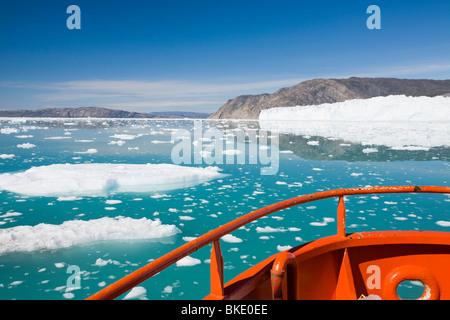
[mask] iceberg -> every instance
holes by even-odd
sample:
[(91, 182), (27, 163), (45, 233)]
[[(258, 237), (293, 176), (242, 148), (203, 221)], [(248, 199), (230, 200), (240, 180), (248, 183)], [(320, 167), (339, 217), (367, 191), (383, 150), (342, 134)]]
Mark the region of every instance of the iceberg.
[(66, 221), (59, 225), (55, 225), (42, 223), (34, 226), (20, 226), (3, 229), (0, 230), (0, 254), (4, 254), (12, 252), (31, 252), (41, 250), (52, 250), (71, 247), (77, 245), (100, 241), (121, 240), (142, 240), (166, 238), (182, 232), (176, 226), (162, 224), (160, 220), (151, 220), (146, 218), (136, 219), (120, 216), (115, 218), (105, 217), (98, 219), (85, 221), (81, 220), (74, 220)]
[(261, 111), (259, 118), (261, 120), (290, 120), (313, 121), (400, 121), (450, 121), (450, 98), (441, 96), (435, 97), (412, 97), (402, 95), (398, 96), (376, 97), (368, 99), (357, 99), (334, 103), (329, 103), (318, 105), (287, 107), (274, 108)]
[(331, 139), (341, 139), (345, 141), (367, 145), (382, 145), (399, 150), (426, 150), (431, 147), (450, 146), (450, 98), (441, 96), (435, 97), (411, 97), (401, 96), (378, 97), (367, 99), (358, 99), (312, 106), (302, 106), (274, 108), (261, 111), (259, 118), (261, 129), (279, 133), (309, 136), (318, 136)]
[(106, 196), (112, 193), (127, 192), (133, 192), (140, 193), (144, 192), (165, 191), (194, 186), (207, 181), (224, 176), (218, 167), (192, 167), (167, 164), (129, 164), (90, 163), (86, 164), (56, 164), (45, 166), (33, 167), (25, 171), (0, 174), (0, 189), (28, 196), (62, 197), (73, 196)]

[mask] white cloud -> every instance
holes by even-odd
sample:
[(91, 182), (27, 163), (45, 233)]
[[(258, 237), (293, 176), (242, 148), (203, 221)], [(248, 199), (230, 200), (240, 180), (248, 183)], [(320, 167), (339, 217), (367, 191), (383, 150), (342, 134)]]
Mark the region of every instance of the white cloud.
[(92, 105), (102, 107), (126, 109), (136, 111), (184, 110), (199, 111), (214, 111), (228, 100), (242, 94), (257, 94), (268, 91), (273, 92), (281, 87), (294, 85), (306, 79), (286, 79), (282, 80), (253, 82), (238, 82), (234, 81), (219, 83), (175, 80), (155, 81), (129, 80), (83, 80), (59, 82), (43, 84), (21, 84), (3, 83), (3, 86), (13, 86), (17, 88), (29, 88), (38, 89), (42, 92), (36, 96), (37, 100), (48, 106), (59, 106)]

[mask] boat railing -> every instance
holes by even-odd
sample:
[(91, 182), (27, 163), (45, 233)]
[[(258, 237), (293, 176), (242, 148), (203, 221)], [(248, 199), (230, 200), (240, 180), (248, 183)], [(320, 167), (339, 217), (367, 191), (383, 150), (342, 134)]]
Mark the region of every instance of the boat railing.
[(223, 257), (220, 244), (220, 238), (251, 222), (275, 212), (291, 207), (314, 201), (330, 198), (338, 197), (339, 199), (337, 210), (337, 236), (346, 237), (346, 213), (344, 200), (344, 196), (371, 194), (394, 193), (441, 193), (450, 194), (450, 187), (428, 186), (383, 186), (379, 187), (368, 187), (339, 189), (320, 192), (300, 196), (279, 202), (254, 211), (221, 226), (189, 242), (153, 261), (129, 274), (87, 298), (89, 300), (113, 300), (134, 287), (144, 281), (158, 273), (185, 257), (205, 246), (212, 243), (211, 260), (210, 268), (211, 294), (219, 299), (224, 297), (224, 280)]

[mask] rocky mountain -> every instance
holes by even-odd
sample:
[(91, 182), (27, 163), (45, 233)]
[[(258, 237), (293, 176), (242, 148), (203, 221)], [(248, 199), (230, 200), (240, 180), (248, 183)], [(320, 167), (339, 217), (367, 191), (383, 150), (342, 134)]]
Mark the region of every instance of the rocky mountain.
[(29, 110), (10, 110), (0, 111), (0, 117), (44, 117), (53, 118), (95, 118), (206, 118), (209, 114), (190, 112), (166, 112), (142, 113), (95, 107), (76, 107), (74, 108), (53, 108)]
[(281, 89), (272, 94), (248, 95), (239, 96), (227, 102), (213, 114), (208, 118), (215, 119), (257, 119), (261, 110), (277, 107), (300, 106), (339, 102), (352, 99), (365, 99), (380, 96), (398, 95), (417, 96), (434, 96), (450, 94), (450, 80), (442, 80), (382, 78), (359, 78), (353, 77), (346, 79), (315, 79), (302, 82), (292, 87)]

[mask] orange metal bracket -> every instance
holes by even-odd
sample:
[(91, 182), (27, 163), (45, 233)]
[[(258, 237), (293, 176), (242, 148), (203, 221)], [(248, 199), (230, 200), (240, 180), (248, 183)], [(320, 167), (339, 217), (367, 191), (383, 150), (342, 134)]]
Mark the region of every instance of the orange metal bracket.
[(284, 251), (278, 254), (276, 259), (273, 264), (271, 271), (271, 276), (272, 296), (273, 300), (283, 300), (283, 281), (286, 277), (286, 274), (289, 281), (289, 285), (286, 289), (287, 293), (287, 300), (297, 300), (298, 296), (297, 294), (298, 292), (297, 288), (298, 286), (298, 266), (295, 257), (292, 253)]

